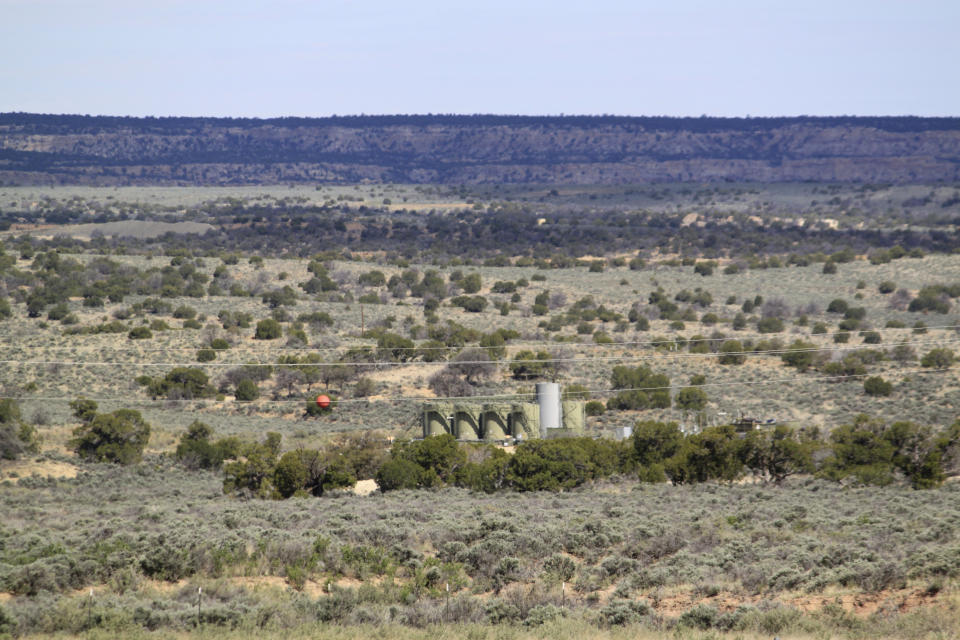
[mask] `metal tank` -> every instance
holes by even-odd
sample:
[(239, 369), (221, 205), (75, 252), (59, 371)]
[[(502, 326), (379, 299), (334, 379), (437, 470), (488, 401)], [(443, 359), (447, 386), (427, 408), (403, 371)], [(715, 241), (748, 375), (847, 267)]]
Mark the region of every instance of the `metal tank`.
[(527, 403), (521, 403), (512, 405), (510, 420), (510, 435), (518, 440), (525, 440), (540, 438), (540, 409), (537, 404)]
[(506, 439), (509, 432), (509, 426), (511, 409), (510, 405), (498, 404), (487, 404), (483, 405), (482, 422), (483, 433), (481, 435), (484, 440), (502, 440)]
[(572, 434), (581, 435), (585, 433), (585, 402), (578, 400), (565, 400), (561, 402), (562, 418), (562, 428), (566, 431)]
[(540, 436), (545, 438), (549, 429), (559, 429), (562, 425), (562, 413), (560, 387), (558, 383), (536, 383), (536, 392), (537, 402), (539, 406), (540, 420)]
[(480, 439), (482, 415), (482, 410), (480, 406), (476, 405), (457, 405), (455, 413), (455, 435), (458, 440), (465, 441), (475, 441)]
[(447, 433), (454, 434), (454, 427), (452, 418), (454, 414), (454, 407), (453, 403), (438, 402), (425, 405), (422, 419), (423, 431), (423, 436), (426, 437), (440, 435)]

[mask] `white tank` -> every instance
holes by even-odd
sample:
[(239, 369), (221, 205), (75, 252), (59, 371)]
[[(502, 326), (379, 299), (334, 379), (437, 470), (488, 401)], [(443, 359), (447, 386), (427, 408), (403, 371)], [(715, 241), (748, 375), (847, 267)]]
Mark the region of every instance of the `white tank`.
[(541, 437), (546, 437), (547, 434), (546, 429), (557, 429), (561, 428), (562, 422), (562, 415), (560, 387), (558, 383), (546, 382), (536, 384), (536, 394), (537, 400), (540, 410), (540, 427)]

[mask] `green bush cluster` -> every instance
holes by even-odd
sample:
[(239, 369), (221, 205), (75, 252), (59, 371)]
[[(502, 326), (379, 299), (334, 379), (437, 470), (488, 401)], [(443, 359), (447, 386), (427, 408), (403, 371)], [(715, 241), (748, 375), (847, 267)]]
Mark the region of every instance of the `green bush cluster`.
[(834, 481), (850, 477), (867, 484), (888, 484), (900, 476), (917, 489), (938, 486), (945, 478), (944, 467), (957, 458), (960, 441), (960, 422), (935, 437), (929, 428), (899, 421), (888, 428), (881, 422), (860, 415), (854, 425), (846, 425), (834, 431), (827, 442), (820, 439), (815, 432), (801, 432), (784, 425), (740, 432), (732, 425), (710, 427), (693, 434), (683, 434), (676, 423), (649, 421), (638, 422), (630, 439), (623, 442), (585, 438), (563, 438), (527, 441), (518, 445), (512, 457), (490, 444), (459, 444), (448, 434), (397, 444), (375, 476), (382, 491), (457, 486), (487, 492), (503, 489), (522, 491), (555, 491), (574, 488), (590, 481), (621, 474), (636, 474), (642, 481), (693, 484), (714, 481), (732, 482), (750, 472), (753, 476), (778, 483), (797, 473), (814, 473)]
[(670, 380), (666, 375), (654, 373), (649, 367), (641, 366), (635, 367), (617, 366), (612, 369), (611, 382), (613, 388), (623, 390), (608, 400), (607, 409), (627, 409), (631, 410), (657, 408), (669, 408), (672, 404), (670, 396)]
[(573, 488), (591, 480), (609, 476), (631, 465), (623, 446), (613, 441), (584, 438), (571, 438), (529, 441), (518, 446), (512, 457), (498, 447), (484, 444), (460, 445), (449, 433), (412, 442), (395, 444), (390, 457), (377, 472), (376, 479), (382, 491), (449, 486), (458, 486), (489, 493), (501, 489), (509, 488), (520, 491), (556, 490)]
[(529, 350), (522, 350), (515, 354), (509, 366), (511, 374), (516, 380), (532, 380), (540, 378), (550, 378), (555, 376), (559, 367), (554, 355), (544, 349), (536, 352)]
[[(229, 438), (209, 444), (210, 431), (192, 427), (180, 442), (190, 442), (185, 448), (186, 455), (209, 455), (212, 463), (223, 462), (224, 477), (223, 486), (225, 493), (241, 493), (263, 498), (283, 499), (293, 497), (320, 496), (331, 490), (352, 487), (359, 479), (371, 478), (382, 465), (386, 457), (386, 442), (368, 434), (349, 437), (340, 444), (317, 450), (300, 448), (280, 454), (281, 435), (271, 431), (261, 443), (241, 443)], [(192, 431), (199, 431), (206, 442), (193, 443)]]
[(175, 367), (162, 378), (154, 378), (146, 375), (138, 377), (136, 381), (142, 386), (146, 387), (147, 391), (154, 397), (167, 397), (171, 399), (188, 399), (213, 397), (216, 393), (216, 389), (210, 384), (209, 378), (203, 370), (191, 367)]
[(928, 488), (940, 485), (945, 479), (945, 466), (950, 463), (960, 437), (960, 420), (938, 435), (928, 427), (905, 421), (896, 422), (888, 426), (882, 421), (861, 414), (850, 424), (842, 425), (831, 432), (829, 439), (829, 456), (821, 463), (820, 474), (828, 479), (839, 480), (851, 477), (865, 484), (888, 485), (899, 476), (905, 477), (914, 488)]
[(485, 297), (478, 295), (462, 295), (451, 298), (450, 303), (454, 306), (459, 307), (469, 312), (477, 313), (481, 312), (487, 307), (488, 303), (487, 299)]
[(105, 414), (97, 413), (97, 402), (80, 398), (69, 403), (76, 417), (83, 423), (74, 430), (71, 445), (78, 456), (87, 460), (116, 463), (126, 465), (141, 461), (144, 448), (149, 440), (151, 428), (138, 411), (129, 409), (121, 409)]
[(213, 429), (200, 421), (194, 421), (181, 436), (175, 451), (175, 456), (182, 464), (192, 469), (219, 469), (224, 461), (238, 457), (241, 450), (241, 441), (235, 437), (222, 438), (212, 443), (210, 439), (213, 435)]
[(13, 460), (18, 458), (24, 453), (34, 453), (39, 450), (40, 438), (35, 428), (23, 420), (19, 403), (15, 400), (10, 398), (0, 399), (0, 459)]
[(937, 313), (944, 314), (949, 312), (952, 306), (951, 300), (960, 296), (960, 283), (955, 283), (948, 285), (943, 284), (929, 285), (921, 288), (916, 297), (909, 302), (908, 311), (913, 312), (928, 312), (932, 311)]

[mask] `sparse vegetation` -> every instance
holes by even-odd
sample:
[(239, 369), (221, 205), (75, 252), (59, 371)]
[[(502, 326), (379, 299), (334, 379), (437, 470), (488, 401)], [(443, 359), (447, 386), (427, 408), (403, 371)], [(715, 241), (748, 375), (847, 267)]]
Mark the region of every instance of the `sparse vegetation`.
[[(183, 633), (196, 619), (194, 582), (204, 587), (203, 625), (222, 631), (324, 624), (410, 633), (426, 624), (460, 621), (482, 637), (494, 623), (516, 634), (575, 629), (584, 637), (616, 632), (865, 635), (880, 628), (898, 638), (911, 613), (869, 618), (832, 609), (837, 593), (847, 600), (946, 602), (955, 587), (952, 477), (959, 472), (955, 350), (959, 269), (954, 230), (941, 207), (954, 188), (938, 185), (911, 225), (898, 186), (808, 185), (657, 185), (541, 190), (525, 186), (432, 187), (350, 186), (219, 191), (208, 201), (121, 204), (130, 192), (100, 193), (102, 215), (198, 219), (218, 230), (202, 237), (49, 239), (9, 232), (0, 255), (0, 333), (7, 337), (0, 424), (3, 482), (0, 558), (0, 633), (80, 633), (87, 625), (131, 636), (143, 629)], [(421, 397), (471, 396), (478, 403), (524, 402), (542, 379), (560, 381), (566, 399), (586, 399), (586, 437), (525, 442), (514, 448), (417, 438)], [(0, 193), (38, 206), (3, 205), (0, 219), (85, 216), (80, 200), (0, 187)], [(299, 230), (319, 216), (330, 231), (323, 247)], [(693, 207), (712, 231), (712, 247), (699, 227), (680, 224)], [(349, 492), (357, 481), (377, 481), (382, 492), (363, 498)], [(91, 587), (96, 594), (89, 618), (73, 591)], [(72, 468), (75, 479), (47, 479), (45, 468)], [(831, 203), (791, 209), (798, 193)], [(253, 588), (277, 579), (296, 593)], [(817, 217), (836, 217), (837, 230), (818, 224)], [(787, 212), (806, 219), (805, 227), (785, 222)], [(609, 437), (627, 427), (634, 433), (622, 442)]]

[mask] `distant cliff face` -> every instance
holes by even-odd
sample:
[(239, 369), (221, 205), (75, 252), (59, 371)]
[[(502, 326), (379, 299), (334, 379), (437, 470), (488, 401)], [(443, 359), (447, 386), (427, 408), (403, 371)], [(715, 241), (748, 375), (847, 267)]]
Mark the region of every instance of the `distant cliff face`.
[(214, 185), (307, 182), (502, 183), (634, 183), (664, 181), (820, 181), (923, 182), (960, 180), (960, 118), (763, 118), (759, 119), (469, 116), (385, 116), (302, 119), (129, 118), (0, 114), (0, 179), (6, 184), (183, 184)]

